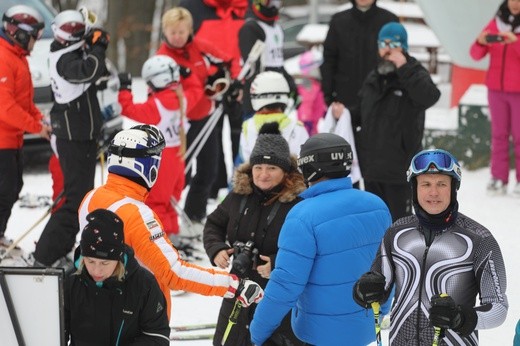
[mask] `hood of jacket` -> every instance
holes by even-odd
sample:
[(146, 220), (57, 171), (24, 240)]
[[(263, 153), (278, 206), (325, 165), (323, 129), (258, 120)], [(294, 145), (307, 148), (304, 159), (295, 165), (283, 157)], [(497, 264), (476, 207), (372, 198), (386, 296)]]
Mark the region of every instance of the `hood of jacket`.
[[(291, 202), (297, 198), (299, 194), (306, 189), (302, 174), (297, 169), (296, 157), (291, 156), (291, 172), (286, 173), (286, 177), (282, 184), (283, 186), (280, 191), (279, 200), (282, 203)], [(252, 165), (247, 162), (239, 166), (236, 170), (233, 177), (233, 192), (242, 195), (248, 195), (254, 192), (254, 188), (252, 174)]]

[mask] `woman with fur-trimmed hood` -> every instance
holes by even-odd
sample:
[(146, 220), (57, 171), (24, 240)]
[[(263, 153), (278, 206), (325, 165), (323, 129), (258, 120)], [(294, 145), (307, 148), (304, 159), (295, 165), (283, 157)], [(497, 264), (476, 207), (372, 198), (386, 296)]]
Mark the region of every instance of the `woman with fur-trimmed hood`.
[[(297, 169), (296, 157), (290, 155), (289, 147), (285, 139), (281, 136), (277, 123), (267, 123), (262, 126), (249, 161), (238, 167), (233, 178), (233, 190), (207, 219), (203, 235), (204, 247), (212, 264), (224, 269), (232, 265), (231, 272), (243, 278), (247, 277), (265, 288), (271, 272), (274, 268), (279, 233), (286, 216), (290, 209), (302, 199), (298, 196), (305, 188), (303, 176)], [(246, 308), (242, 308), (237, 324), (233, 326), (225, 345), (250, 345), (249, 325), (252, 319), (256, 305)], [(292, 333), (290, 321), (290, 314), (288, 314), (266, 345), (285, 345), (289, 340), (295, 345), (303, 345)], [(224, 299), (220, 311), (213, 344), (220, 345), (235, 301), (234, 299)]]

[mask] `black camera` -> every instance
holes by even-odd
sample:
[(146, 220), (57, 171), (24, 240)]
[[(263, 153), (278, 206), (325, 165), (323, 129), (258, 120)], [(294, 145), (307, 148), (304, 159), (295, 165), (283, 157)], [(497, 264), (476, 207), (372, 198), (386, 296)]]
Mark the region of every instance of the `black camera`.
[(254, 242), (250, 240), (245, 243), (237, 241), (233, 244), (234, 252), (234, 258), (232, 262), (232, 270), (238, 277), (244, 278), (250, 269), (256, 268), (258, 257), (259, 251), (253, 246), (255, 246)]

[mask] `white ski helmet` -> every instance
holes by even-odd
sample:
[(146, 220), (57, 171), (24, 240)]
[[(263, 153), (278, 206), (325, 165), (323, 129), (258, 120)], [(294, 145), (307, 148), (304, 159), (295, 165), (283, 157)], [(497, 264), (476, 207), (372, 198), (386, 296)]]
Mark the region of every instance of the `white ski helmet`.
[(137, 179), (138, 182), (144, 182), (148, 188), (151, 188), (157, 180), (162, 150), (165, 148), (165, 140), (160, 130), (156, 127), (152, 125), (138, 125), (129, 129), (118, 132), (112, 141), (108, 149), (109, 154), (107, 161), (108, 171), (132, 179)]
[(63, 44), (76, 42), (81, 40), (85, 33), (86, 28), (85, 21), (84, 17), (81, 12), (74, 10), (66, 10), (59, 13), (54, 19), (51, 25), (55, 39)]
[(2, 18), (4, 30), (13, 37), (17, 44), (21, 46), (23, 49), (27, 50), (29, 45), (30, 39), (32, 37), (36, 40), (40, 38), (43, 32), (44, 24), (43, 18), (39, 12), (30, 6), (22, 5), (16, 5), (11, 7), (4, 13)]
[(142, 68), (141, 75), (152, 89), (159, 89), (164, 88), (173, 83), (178, 83), (180, 79), (180, 70), (178, 64), (170, 57), (163, 55), (156, 55), (145, 61)]
[(270, 106), (274, 107), (279, 106), (283, 109), (285, 109), (288, 103), (290, 90), (288, 83), (284, 76), (280, 73), (272, 71), (266, 71), (257, 75), (253, 81), (250, 88), (251, 101), (253, 109), (257, 111), (266, 106)]

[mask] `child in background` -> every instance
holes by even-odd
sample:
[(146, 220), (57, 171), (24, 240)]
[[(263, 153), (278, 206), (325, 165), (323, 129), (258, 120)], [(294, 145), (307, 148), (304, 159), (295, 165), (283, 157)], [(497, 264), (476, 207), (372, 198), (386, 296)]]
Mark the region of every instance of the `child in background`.
[(179, 227), (177, 214), (171, 203), (171, 196), (179, 202), (185, 181), (184, 172), (185, 164), (183, 156), (186, 148), (185, 123), (185, 106), (184, 96), (180, 82), (180, 76), (179, 67), (173, 59), (159, 54), (147, 60), (143, 65), (141, 74), (149, 86), (149, 95), (146, 102), (138, 104), (134, 103), (131, 91), (131, 77), (127, 72), (119, 75), (120, 83), (119, 102), (122, 107), (122, 114), (131, 119), (142, 123), (156, 125), (165, 136), (166, 146), (163, 152), (157, 180), (146, 200), (146, 204), (157, 213), (164, 226), (165, 231), (173, 242), (179, 232)]
[(324, 114), (327, 109), (324, 99), (323, 93), (321, 89), (321, 76), (319, 68), (323, 61), (323, 56), (321, 52), (316, 46), (300, 55), (299, 64), (301, 75), (301, 80), (297, 88), (301, 101), (297, 114), (299, 120), (303, 122), (310, 136), (317, 134), (317, 125), (319, 120)]

